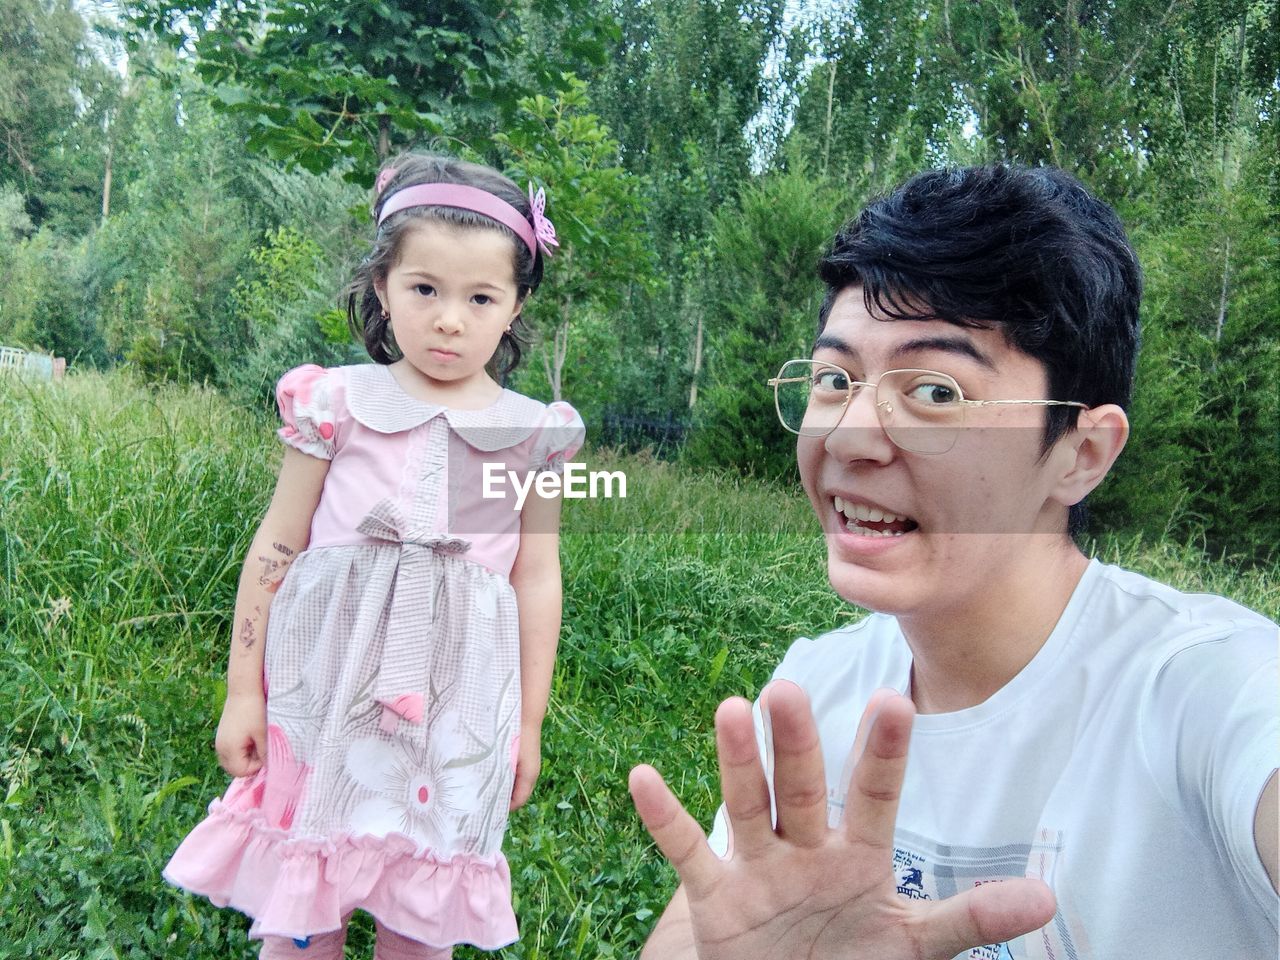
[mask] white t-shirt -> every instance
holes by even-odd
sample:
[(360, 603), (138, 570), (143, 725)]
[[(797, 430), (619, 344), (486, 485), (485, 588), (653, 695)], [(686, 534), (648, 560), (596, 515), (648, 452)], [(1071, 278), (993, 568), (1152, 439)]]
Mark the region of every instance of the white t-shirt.
[[(894, 843), (898, 890), (905, 897), (939, 899), (991, 880), (1028, 876), (1044, 879), (1057, 895), (1058, 913), (1046, 928), (1016, 940), (971, 950), (966, 960), (1247, 960), (1276, 958), (1279, 902), (1254, 847), (1253, 828), (1257, 801), (1280, 756), (1280, 680), (1277, 668), (1277, 625), (1221, 597), (1183, 594), (1137, 574), (1092, 561), (1045, 645), (1022, 671), (986, 702), (957, 712), (916, 717)], [(894, 617), (875, 614), (852, 626), (793, 644), (773, 676), (798, 682), (812, 700), (827, 770), (829, 817), (836, 823), (843, 805), (848, 758), (865, 702), (878, 687), (908, 690), (911, 655)], [(729, 840), (722, 807), (709, 843), (723, 856)], [(770, 776), (770, 749), (757, 705), (757, 730)]]

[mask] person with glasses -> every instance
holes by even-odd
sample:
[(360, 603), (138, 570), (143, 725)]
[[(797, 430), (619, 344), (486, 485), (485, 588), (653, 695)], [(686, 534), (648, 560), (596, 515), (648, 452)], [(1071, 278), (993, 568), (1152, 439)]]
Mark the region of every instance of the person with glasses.
[(1061, 170), (994, 165), (919, 174), (841, 229), (819, 268), (827, 288), (811, 356), (788, 360), (771, 380), (781, 427), (795, 434), (801, 481), (826, 535), (828, 578), (842, 598), (874, 612), (854, 625), (793, 644), (755, 705), (732, 698), (715, 715), (723, 801), (709, 839), (649, 765), (633, 769), (630, 786), (638, 813), (682, 882), (642, 953), (643, 960), (768, 960), (1112, 958), (1256, 958), (1277, 956), (1277, 755), (1280, 731), (1276, 624), (1221, 597), (1187, 594), (1086, 556), (1077, 545), (1087, 496), (1104, 478), (1129, 437), (1127, 414), (1138, 343), (1140, 268), (1116, 214)]

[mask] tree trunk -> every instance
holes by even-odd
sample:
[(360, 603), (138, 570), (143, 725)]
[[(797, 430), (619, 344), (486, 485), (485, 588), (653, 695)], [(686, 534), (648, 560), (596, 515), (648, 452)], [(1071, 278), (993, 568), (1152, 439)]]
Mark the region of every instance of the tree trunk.
[(697, 320), (693, 366), (688, 406), (690, 410), (694, 409), (697, 399), (698, 380), (701, 364), (703, 340), (703, 314), (699, 309)]
[(822, 169), (823, 175), (827, 175), (831, 142), (833, 118), (833, 96), (837, 65), (836, 60), (830, 60), (829, 65), (830, 69), (828, 85), (824, 137)]
[(562, 373), (567, 357), (567, 347), (569, 336), (569, 327), (572, 302), (572, 298), (568, 296), (562, 305), (561, 312), (561, 322), (557, 327), (553, 336), (552, 351), (552, 368), (550, 377), (553, 401), (562, 400)]
[(380, 165), (386, 161), (390, 151), (390, 117), (384, 114), (378, 116), (378, 133), (377, 154)]
[(1225, 324), (1225, 320), (1228, 308), (1229, 277), (1230, 271), (1230, 236), (1225, 238), (1225, 247), (1219, 305), (1215, 328), (1215, 341), (1221, 341)]
[(113, 142), (110, 136), (107, 141), (102, 192), (101, 221), (104, 226), (109, 218), (112, 183)]

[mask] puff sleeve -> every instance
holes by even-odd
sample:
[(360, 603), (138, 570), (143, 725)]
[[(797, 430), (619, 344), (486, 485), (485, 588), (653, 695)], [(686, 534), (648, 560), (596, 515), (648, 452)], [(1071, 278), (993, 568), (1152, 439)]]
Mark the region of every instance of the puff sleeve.
[(585, 439), (585, 424), (576, 410), (566, 402), (557, 401), (547, 405), (534, 443), (531, 467), (537, 471), (548, 471), (562, 475), (565, 461), (578, 452)]
[(283, 442), (308, 455), (327, 460), (333, 459), (336, 451), (335, 439), (336, 421), (332, 392), (333, 385), (328, 371), (314, 364), (306, 364), (288, 371), (279, 381), (276, 388), (276, 398), (283, 425), (276, 433)]

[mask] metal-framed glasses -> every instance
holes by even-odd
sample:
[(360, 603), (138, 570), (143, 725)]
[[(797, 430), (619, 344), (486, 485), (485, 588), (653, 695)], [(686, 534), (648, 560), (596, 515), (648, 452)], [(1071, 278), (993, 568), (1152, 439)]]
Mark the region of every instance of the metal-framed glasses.
[(975, 400), (965, 398), (959, 384), (949, 375), (925, 369), (902, 369), (885, 371), (875, 383), (856, 381), (845, 369), (830, 363), (807, 359), (792, 359), (783, 364), (777, 375), (767, 381), (775, 390), (775, 404), (779, 420), (786, 429), (803, 437), (825, 438), (837, 427), (856, 391), (866, 387), (874, 392), (876, 414), (888, 438), (901, 449), (918, 454), (943, 454), (952, 449), (964, 424), (967, 409), (975, 407), (1016, 404), (1046, 406), (1070, 406), (1088, 410), (1086, 403), (1042, 399), (1024, 400)]

